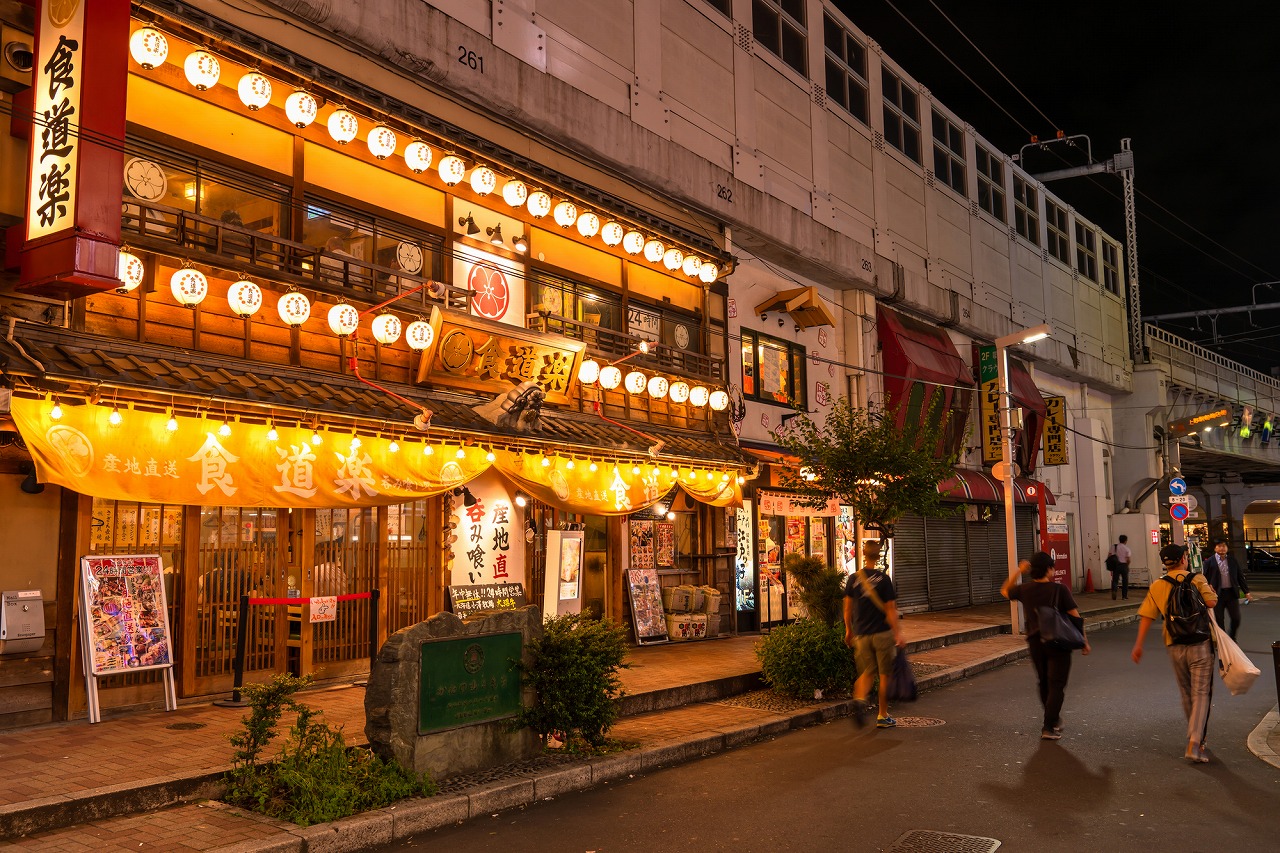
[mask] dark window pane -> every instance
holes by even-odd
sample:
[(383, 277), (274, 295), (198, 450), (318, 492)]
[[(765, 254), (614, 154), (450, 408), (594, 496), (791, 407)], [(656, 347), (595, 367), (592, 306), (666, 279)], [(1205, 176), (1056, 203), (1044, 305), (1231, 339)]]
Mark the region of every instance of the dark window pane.
[(845, 39), (843, 29), (834, 21), (828, 16), (824, 16), (824, 43), (827, 49), (843, 61), (846, 58), (843, 51), (843, 46)]
[(914, 161), (920, 163), (920, 157), (919, 132), (915, 127), (904, 127), (903, 132), (903, 152)]
[(851, 114), (852, 114), (864, 123), (868, 122), (867, 101), (867, 92), (860, 86), (851, 82), (849, 89), (849, 102), (847, 106)]
[(802, 74), (807, 74), (807, 62), (805, 40), (804, 34), (789, 26), (783, 25), (783, 34), (782, 57), (786, 63)]
[(919, 114), (916, 94), (905, 86), (901, 86), (901, 100), (902, 110), (905, 115), (913, 120), (917, 120)]
[(783, 0), (780, 4), (783, 11), (799, 24), (804, 24), (806, 20), (804, 0)]

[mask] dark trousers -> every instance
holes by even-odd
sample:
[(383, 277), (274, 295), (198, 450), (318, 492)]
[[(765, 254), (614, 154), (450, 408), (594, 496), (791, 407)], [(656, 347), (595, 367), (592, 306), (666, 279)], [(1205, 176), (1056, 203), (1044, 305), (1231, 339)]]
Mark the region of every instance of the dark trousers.
[(1065, 688), (1068, 682), (1072, 659), (1071, 651), (1051, 648), (1041, 643), (1038, 636), (1028, 638), (1030, 657), (1037, 674), (1040, 701), (1044, 709), (1042, 730), (1047, 731), (1061, 725), (1060, 713), (1065, 697)]
[(1124, 599), (1128, 599), (1128, 588), (1129, 568), (1127, 564), (1121, 563), (1119, 568), (1112, 573), (1111, 588), (1113, 599), (1116, 598), (1118, 584), (1122, 590), (1121, 594)]
[[(1234, 640), (1236, 638), (1241, 619), (1238, 591), (1233, 587), (1218, 591), (1218, 601), (1214, 608), (1214, 614), (1219, 626), (1228, 631), (1229, 636)], [(1231, 616), (1231, 624), (1229, 630), (1224, 619), (1224, 613)]]

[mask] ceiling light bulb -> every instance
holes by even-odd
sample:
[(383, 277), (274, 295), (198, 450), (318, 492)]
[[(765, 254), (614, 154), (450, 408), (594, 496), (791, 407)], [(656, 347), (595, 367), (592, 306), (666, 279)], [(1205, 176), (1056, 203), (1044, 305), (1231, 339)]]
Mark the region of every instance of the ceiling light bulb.
[(571, 458), (567, 460), (565, 467), (569, 470), (575, 469), (576, 465), (575, 460)]
[(589, 463), (589, 471), (594, 472), (598, 471), (598, 464), (594, 460)]
[(52, 407), (50, 411), (50, 418), (53, 420), (57, 420), (61, 419), (63, 415), (63, 411), (58, 400), (55, 399)]
[(424, 455), (429, 456), (434, 455), (434, 447), (427, 443), (424, 447)]
[(486, 461), (492, 463), (496, 461), (496, 455), (493, 450), (489, 450), (486, 454)]
[(109, 422), (112, 426), (116, 426), (120, 425), (122, 421), (122, 417), (117, 407), (113, 406), (112, 410), (108, 418)]
[(632, 472), (633, 476), (639, 476), (641, 472), (641, 468), (637, 465), (632, 467)]
[(279, 436), (276, 428), (273, 421), (270, 425), (267, 435), (268, 440), (273, 442), (278, 441)]
[(219, 435), (223, 437), (229, 437), (231, 434), (231, 429), (228, 422), (224, 419), (218, 431)]
[(459, 447), (455, 455), (457, 459), (461, 460), (466, 458), (466, 453), (463, 447)]
[(552, 463), (550, 458), (548, 456), (544, 455), (541, 460), (542, 467), (551, 467)]
[(174, 414), (171, 412), (170, 416), (166, 424), (166, 430), (170, 432), (178, 431), (179, 425)]
[(317, 446), (322, 443), (322, 438), (318, 430), (313, 429), (313, 432), (310, 439), (312, 444)]
[(400, 448), (399, 443), (393, 438), (388, 445), (388, 449), (390, 453), (397, 453)]

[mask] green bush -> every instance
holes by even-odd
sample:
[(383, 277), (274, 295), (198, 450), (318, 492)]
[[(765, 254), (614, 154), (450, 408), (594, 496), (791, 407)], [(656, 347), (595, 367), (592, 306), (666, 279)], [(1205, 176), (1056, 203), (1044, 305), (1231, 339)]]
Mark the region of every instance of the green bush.
[(828, 625), (843, 621), (843, 603), (845, 574), (838, 569), (830, 567), (820, 558), (795, 553), (785, 556), (783, 567), (796, 584), (796, 595), (809, 617)]
[(594, 748), (604, 746), (607, 733), (618, 717), (617, 699), (623, 695), (618, 670), (625, 667), (626, 633), (621, 627), (609, 621), (595, 621), (579, 613), (547, 619), (543, 636), (529, 644), (530, 665), (520, 664), (524, 685), (536, 689), (536, 704), (523, 710), (514, 723), (519, 727), (529, 727), (545, 741), (553, 734), (571, 750), (583, 742)]
[(844, 624), (824, 623), (814, 618), (804, 618), (773, 629), (756, 647), (756, 654), (761, 663), (763, 679), (780, 693), (797, 698), (813, 698), (817, 690), (828, 692), (850, 688), (856, 674), (853, 652), (844, 645)]
[[(243, 729), (229, 738), (235, 749), (231, 771), (227, 772), (227, 802), (303, 826), (339, 819), (360, 812), (384, 807), (402, 798), (434, 795), (436, 787), (426, 774), (416, 775), (392, 762), (385, 762), (366, 748), (347, 748), (341, 730), (333, 729), (319, 719), (319, 713), (292, 697), (310, 683), (310, 679), (279, 674), (268, 683), (247, 686), (241, 691), (250, 704), (250, 714), (243, 719)], [(277, 724), (285, 711), (296, 713), (296, 719), (274, 763), (262, 761), (266, 749), (277, 734)]]

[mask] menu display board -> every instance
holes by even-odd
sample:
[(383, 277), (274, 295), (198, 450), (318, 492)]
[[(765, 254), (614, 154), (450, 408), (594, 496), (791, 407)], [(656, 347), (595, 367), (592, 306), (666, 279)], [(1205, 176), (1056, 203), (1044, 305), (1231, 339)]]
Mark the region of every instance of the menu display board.
[(652, 567), (628, 569), (628, 584), (633, 622), (637, 644), (642, 645), (668, 641), (665, 617), (662, 604), (661, 593), (656, 569)]
[(88, 645), (86, 655), (89, 672), (95, 676), (170, 666), (173, 660), (171, 635), (166, 606), (162, 563), (159, 555), (134, 555), (90, 556), (82, 558), (83, 611), (85, 615)]
[(660, 567), (671, 567), (675, 565), (674, 523), (669, 522), (656, 522), (655, 527), (655, 557), (656, 565)]
[(496, 610), (513, 610), (526, 606), (526, 599), (523, 585), (516, 583), (497, 583), (477, 585), (452, 585), (447, 588), (450, 610), (461, 618), (467, 618), (474, 614)]
[(646, 569), (655, 567), (654, 542), (654, 522), (650, 519), (634, 519), (630, 519), (630, 564), (632, 568), (641, 569)]

